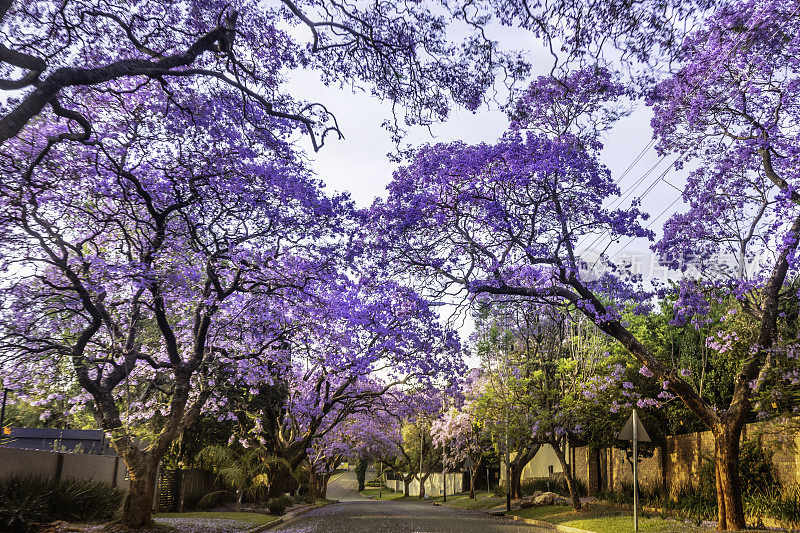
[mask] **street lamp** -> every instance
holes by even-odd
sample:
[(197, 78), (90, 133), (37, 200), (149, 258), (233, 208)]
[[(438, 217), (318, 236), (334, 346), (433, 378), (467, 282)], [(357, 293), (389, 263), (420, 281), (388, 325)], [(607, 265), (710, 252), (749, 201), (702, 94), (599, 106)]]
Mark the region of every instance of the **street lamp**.
[[(443, 486), (443, 503), (446, 503), (446, 448), (446, 439), (443, 439), (442, 444), (442, 464)], [(442, 402), (443, 416), (444, 416), (446, 405), (446, 401), (443, 392), (442, 397)]]
[(419, 478), (419, 490), (418, 499), (422, 500), (423, 496), (423, 455), (424, 441), (423, 430), (421, 421), (419, 426), (420, 436), (420, 453)]

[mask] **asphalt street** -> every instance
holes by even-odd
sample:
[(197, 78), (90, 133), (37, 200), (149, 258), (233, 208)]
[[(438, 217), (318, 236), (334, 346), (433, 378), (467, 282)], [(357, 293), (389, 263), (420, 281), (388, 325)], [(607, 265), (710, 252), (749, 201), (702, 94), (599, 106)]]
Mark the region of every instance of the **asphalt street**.
[(317, 509), (288, 522), (272, 531), (299, 533), (432, 533), (438, 532), (446, 533), (537, 533), (552, 532), (553, 530), (535, 527), (503, 518), (489, 516), (485, 513), (423, 503), (383, 501), (367, 501), (338, 503)]
[(553, 532), (549, 529), (539, 528), (500, 517), (494, 517), (480, 511), (473, 511), (443, 506), (434, 506), (428, 503), (365, 500), (354, 488), (355, 476), (349, 473), (333, 482), (328, 490), (328, 497), (342, 502), (317, 509), (296, 518), (271, 531), (299, 533), (461, 533), (535, 533)]

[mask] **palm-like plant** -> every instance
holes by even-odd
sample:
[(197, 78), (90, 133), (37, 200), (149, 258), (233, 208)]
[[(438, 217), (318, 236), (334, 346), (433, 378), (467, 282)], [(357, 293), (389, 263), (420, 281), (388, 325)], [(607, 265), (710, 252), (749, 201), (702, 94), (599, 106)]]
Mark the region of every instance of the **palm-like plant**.
[[(265, 457), (252, 449), (239, 453), (230, 447), (215, 445), (201, 449), (196, 458), (199, 466), (211, 470), (216, 474), (219, 481), (231, 491), (235, 492), (237, 511), (241, 506), (242, 499), (246, 496), (253, 499), (267, 494), (272, 480), (272, 472), (279, 468), (289, 467), (285, 460), (275, 457)], [(220, 493), (216, 492), (206, 495), (203, 499), (219, 498)]]

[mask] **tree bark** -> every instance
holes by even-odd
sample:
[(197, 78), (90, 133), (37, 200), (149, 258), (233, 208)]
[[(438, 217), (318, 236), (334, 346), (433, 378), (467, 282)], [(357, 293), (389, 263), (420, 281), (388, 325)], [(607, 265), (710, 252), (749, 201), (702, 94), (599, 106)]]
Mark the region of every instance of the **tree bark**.
[(419, 499), (424, 499), (426, 495), (425, 486), (425, 482), (428, 478), (430, 476), (430, 472), (420, 476), (420, 486)]
[(309, 485), (308, 494), (309, 498), (316, 499), (316, 493), (315, 474), (313, 471), (313, 467), (310, 467), (309, 476), (309, 482), (308, 480)]
[(519, 464), (512, 460), (511, 465), (511, 495), (512, 499), (521, 499), (521, 478), (522, 472), (524, 468), (524, 464)]
[(723, 530), (741, 530), (746, 528), (742, 498), (741, 483), (739, 475), (739, 441), (741, 433), (741, 426), (731, 428), (731, 424), (722, 423), (714, 430), (715, 442), (715, 474), (717, 491), (718, 519), (718, 529)]
[(156, 478), (156, 464), (148, 458), (143, 459), (123, 458), (128, 466), (130, 475), (130, 483), (128, 493), (124, 502), (121, 523), (124, 528), (135, 529), (153, 527), (152, 514), (152, 508)]
[(511, 493), (512, 499), (519, 499), (522, 497), (521, 486), (521, 477), (525, 466), (533, 459), (540, 448), (540, 444), (536, 444), (529, 447), (526, 447), (518, 452), (515, 457), (511, 462)]
[(557, 441), (552, 441), (551, 444), (561, 465), (564, 477), (567, 485), (574, 510), (578, 511), (582, 508), (582, 504), (580, 500), (580, 495), (578, 487), (570, 471), (570, 465), (566, 462), (565, 453)]
[(469, 497), (472, 499), (475, 499), (475, 480), (477, 475), (478, 467), (476, 462), (476, 466), (471, 469), (470, 474), (470, 493)]
[(404, 496), (406, 497), (410, 496), (410, 483), (413, 479), (410, 477), (403, 477), (404, 491)]
[(323, 478), (320, 493), (320, 497), (323, 499), (327, 499), (327, 494), (328, 482), (330, 478), (331, 474), (325, 474)]

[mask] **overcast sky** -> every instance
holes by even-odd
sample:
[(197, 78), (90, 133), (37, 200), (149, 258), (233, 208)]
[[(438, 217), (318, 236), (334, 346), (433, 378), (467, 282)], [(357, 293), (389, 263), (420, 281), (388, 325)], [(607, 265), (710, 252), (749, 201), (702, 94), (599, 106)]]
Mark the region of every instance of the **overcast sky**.
[[(368, 94), (355, 94), (346, 89), (325, 87), (314, 72), (304, 71), (293, 75), (292, 92), (295, 96), (322, 102), (336, 115), (345, 137), (342, 141), (329, 136), (324, 147), (317, 154), (311, 154), (312, 168), (327, 185), (329, 191), (349, 191), (359, 206), (367, 207), (379, 196), (384, 197), (393, 171), (398, 166), (385, 156), (393, 147), (388, 132), (381, 127), (382, 120), (390, 115), (389, 106)], [(680, 195), (670, 183), (680, 188), (685, 180), (685, 171), (678, 172), (671, 168), (671, 158), (660, 159), (652, 148), (625, 173), (631, 164), (652, 139), (650, 109), (641, 104), (636, 107), (631, 116), (624, 119), (605, 137), (601, 161), (611, 169), (614, 179), (622, 178), (619, 183), (623, 196), (628, 195), (621, 205), (628, 206), (635, 197), (640, 197), (665, 170), (664, 180), (659, 180), (643, 198), (643, 208), (654, 217), (664, 213), (659, 219), (646, 222), (658, 233), (671, 212), (682, 208), (682, 200), (669, 207)], [(484, 108), (475, 114), (459, 109), (447, 122), (432, 126), (432, 133), (423, 128), (413, 129), (406, 140), (413, 145), (460, 140), (471, 143), (496, 141), (506, 129), (507, 121), (501, 110)], [(629, 252), (648, 254), (649, 243), (642, 238), (629, 244), (627, 240), (611, 244), (608, 249), (609, 254)], [(601, 251), (610, 243), (606, 237), (594, 244), (593, 248)], [(589, 240), (579, 250), (593, 242)]]

